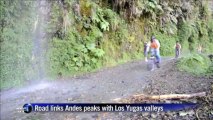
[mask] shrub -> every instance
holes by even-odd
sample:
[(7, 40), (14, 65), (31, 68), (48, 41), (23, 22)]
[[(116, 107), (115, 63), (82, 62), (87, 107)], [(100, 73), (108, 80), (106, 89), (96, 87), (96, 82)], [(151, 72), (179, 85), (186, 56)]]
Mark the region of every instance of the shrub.
[(200, 75), (204, 74), (208, 71), (210, 64), (211, 64), (209, 59), (205, 56), (197, 54), (191, 54), (191, 55), (181, 58), (178, 62), (178, 67), (180, 71), (185, 71), (196, 75)]
[(69, 74), (73, 72), (82, 71), (87, 71), (93, 69), (95, 69), (99, 64), (101, 60), (101, 59), (105, 52), (102, 49), (98, 48), (96, 44), (94, 39), (98, 36), (92, 34), (91, 38), (89, 37), (82, 38), (78, 32), (74, 29), (70, 29), (69, 34), (68, 32), (66, 37), (65, 35), (65, 39), (62, 40), (58, 38), (53, 38), (51, 46), (51, 50), (49, 51), (50, 55), (50, 72), (54, 74)]
[(168, 56), (173, 55), (175, 54), (174, 47), (176, 41), (176, 37), (175, 35), (173, 36), (168, 36), (167, 34), (163, 34), (159, 32), (155, 33), (156, 38), (158, 39), (161, 45), (160, 50), (160, 54), (163, 56)]

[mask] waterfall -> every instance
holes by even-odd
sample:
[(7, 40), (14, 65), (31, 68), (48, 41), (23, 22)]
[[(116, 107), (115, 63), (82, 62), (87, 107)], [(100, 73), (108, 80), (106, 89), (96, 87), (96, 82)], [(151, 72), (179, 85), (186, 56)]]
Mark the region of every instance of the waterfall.
[(46, 31), (48, 19), (48, 15), (50, 6), (49, 7), (48, 1), (44, 0), (37, 0), (35, 4), (36, 4), (36, 17), (33, 28), (33, 41), (32, 58), (32, 66), (36, 76), (37, 77), (33, 79), (35, 80), (39, 80), (44, 79), (45, 75), (45, 64), (46, 58), (45, 58), (47, 47), (48, 42), (47, 41), (46, 36)]

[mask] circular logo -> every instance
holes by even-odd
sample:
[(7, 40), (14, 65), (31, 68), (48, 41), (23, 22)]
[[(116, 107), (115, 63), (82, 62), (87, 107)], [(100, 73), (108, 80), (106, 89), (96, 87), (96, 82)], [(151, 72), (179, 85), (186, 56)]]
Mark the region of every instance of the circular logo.
[(30, 113), (31, 112), (33, 108), (31, 104), (25, 104), (23, 107), (24, 112), (26, 113)]

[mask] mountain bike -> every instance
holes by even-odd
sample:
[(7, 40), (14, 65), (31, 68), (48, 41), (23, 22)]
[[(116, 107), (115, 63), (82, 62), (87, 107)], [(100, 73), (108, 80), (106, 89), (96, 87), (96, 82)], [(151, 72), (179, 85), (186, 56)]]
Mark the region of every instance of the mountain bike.
[(148, 71), (152, 71), (157, 68), (160, 68), (160, 66), (158, 62), (157, 61), (156, 57), (155, 56), (151, 56), (148, 60), (147, 67)]

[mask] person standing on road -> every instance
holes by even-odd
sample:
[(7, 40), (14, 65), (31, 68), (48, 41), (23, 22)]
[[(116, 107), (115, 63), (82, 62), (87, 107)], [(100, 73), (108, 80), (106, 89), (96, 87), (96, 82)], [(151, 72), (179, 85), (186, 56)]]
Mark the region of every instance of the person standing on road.
[(155, 62), (158, 68), (160, 68), (161, 57), (160, 56), (160, 44), (158, 40), (153, 36), (151, 38), (151, 45), (150, 45), (152, 57), (153, 56), (157, 57), (156, 58), (156, 62)]
[(175, 49), (175, 58), (178, 58), (180, 55), (181, 46), (179, 42), (177, 41), (174, 47)]
[(144, 45), (144, 52), (145, 62), (149, 61), (148, 60), (147, 58), (149, 50), (150, 44), (150, 42), (145, 42)]

